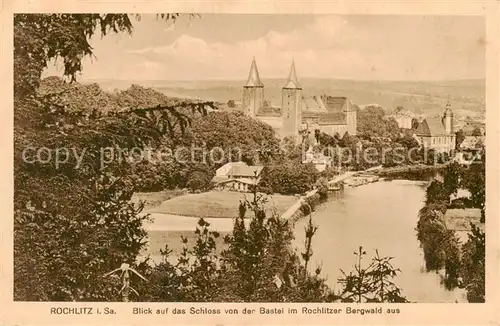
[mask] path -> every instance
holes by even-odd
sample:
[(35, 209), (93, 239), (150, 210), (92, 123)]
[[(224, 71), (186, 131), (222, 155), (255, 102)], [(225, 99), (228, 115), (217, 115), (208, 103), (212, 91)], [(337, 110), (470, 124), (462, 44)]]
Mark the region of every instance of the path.
[[(286, 212), (282, 214), (281, 218), (286, 219), (290, 219), (296, 212), (302, 206), (306, 199), (316, 194), (318, 190), (314, 189), (305, 194), (305, 195), (300, 197)], [(371, 168), (361, 171), (348, 171), (341, 174), (337, 176), (328, 182), (330, 185), (338, 183), (343, 181), (358, 174), (369, 172), (373, 172), (382, 168), (382, 166), (379, 166)]]

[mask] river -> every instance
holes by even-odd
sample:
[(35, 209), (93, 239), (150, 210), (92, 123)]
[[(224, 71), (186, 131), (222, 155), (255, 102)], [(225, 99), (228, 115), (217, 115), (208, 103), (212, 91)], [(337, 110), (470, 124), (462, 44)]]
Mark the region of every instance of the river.
[[(448, 291), (440, 283), (441, 278), (437, 273), (425, 273), (423, 253), (419, 246), (415, 229), (418, 219), (418, 211), (422, 208), (425, 197), (425, 188), (428, 182), (401, 180), (382, 181), (353, 188), (346, 188), (344, 192), (335, 195), (318, 207), (312, 216), (313, 221), (318, 227), (312, 245), (314, 251), (310, 267), (312, 271), (319, 265), (322, 269), (322, 275), (327, 277), (329, 285), (338, 289), (337, 278), (341, 276), (340, 268), (347, 273), (354, 270), (357, 257), (353, 254), (362, 245), (367, 254), (364, 259), (365, 267), (378, 249), (379, 255), (395, 257), (392, 262), (395, 267), (401, 269), (401, 273), (396, 279), (396, 283), (410, 301), (427, 303), (465, 301), (462, 291)], [(296, 223), (296, 246), (303, 248), (304, 230), (307, 219), (303, 219)]]
[[(393, 265), (402, 271), (395, 281), (402, 290), (407, 299), (413, 302), (433, 303), (442, 302), (466, 302), (463, 293), (458, 290), (448, 291), (441, 284), (441, 278), (438, 274), (425, 272), (423, 254), (416, 236), (415, 228), (418, 220), (418, 212), (423, 206), (427, 182), (402, 180), (392, 180), (373, 183), (353, 188), (346, 187), (344, 191), (330, 197), (328, 201), (318, 206), (312, 216), (314, 222), (319, 228), (313, 239), (313, 256), (310, 263), (311, 270), (321, 265), (323, 276), (327, 277), (328, 284), (338, 291), (337, 278), (341, 276), (340, 268), (347, 272), (353, 271), (356, 260), (354, 253), (362, 245), (367, 253), (364, 263), (368, 264), (377, 248), (380, 256), (394, 256)], [(150, 248), (149, 253), (155, 255), (167, 241), (171, 248), (178, 252), (180, 248), (180, 235), (187, 236), (186, 232), (176, 231), (167, 232), (156, 230), (150, 232)], [(296, 238), (293, 244), (298, 248), (303, 249), (304, 228), (307, 221), (305, 217), (296, 223)], [(232, 221), (227, 221), (229, 226)], [(193, 236), (193, 232), (188, 233)]]

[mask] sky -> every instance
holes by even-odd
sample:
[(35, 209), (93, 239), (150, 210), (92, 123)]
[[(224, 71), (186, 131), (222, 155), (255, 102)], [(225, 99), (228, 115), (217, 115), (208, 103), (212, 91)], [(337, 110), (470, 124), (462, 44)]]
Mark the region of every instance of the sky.
[[(84, 59), (81, 79), (156, 80), (243, 80), (247, 78), (252, 58), (255, 57), (261, 78), (285, 78), (294, 59), (299, 78), (314, 78), (372, 80), (444, 80), (485, 78), (485, 18), (472, 16), (391, 16), (369, 15), (323, 15), (203, 14), (198, 17), (181, 16), (175, 23), (156, 20), (156, 15), (143, 15), (140, 21), (134, 21), (133, 35), (115, 34), (104, 37), (96, 36), (91, 40), (95, 57)], [(44, 75), (62, 75), (61, 66), (52, 64)]]

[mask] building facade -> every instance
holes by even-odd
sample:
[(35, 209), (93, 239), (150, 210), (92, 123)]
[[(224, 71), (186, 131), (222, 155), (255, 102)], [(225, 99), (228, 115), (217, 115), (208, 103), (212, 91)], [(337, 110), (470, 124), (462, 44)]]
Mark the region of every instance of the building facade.
[(243, 162), (230, 162), (220, 167), (216, 172), (216, 174), (212, 180), (215, 189), (221, 191), (228, 191), (251, 192), (254, 186), (258, 185), (262, 176), (263, 166), (250, 166)]
[(456, 143), (456, 137), (453, 128), (453, 115), (450, 104), (448, 103), (442, 118), (426, 118), (419, 124), (415, 132), (415, 135), (420, 144), (425, 148), (432, 149), (441, 153), (445, 152), (449, 153), (455, 149)]
[(252, 61), (248, 79), (246, 83), (243, 87), (243, 100), (242, 98), (243, 111), (248, 115), (254, 118), (264, 105), (264, 86), (260, 79), (256, 64), (255, 57)]
[(283, 128), (281, 133), (282, 137), (288, 137), (292, 139), (296, 142), (301, 142), (300, 135), (302, 120), (302, 88), (298, 82), (297, 79), (294, 62), (293, 61), (286, 84), (282, 87), (282, 102), (281, 106), (283, 123)]

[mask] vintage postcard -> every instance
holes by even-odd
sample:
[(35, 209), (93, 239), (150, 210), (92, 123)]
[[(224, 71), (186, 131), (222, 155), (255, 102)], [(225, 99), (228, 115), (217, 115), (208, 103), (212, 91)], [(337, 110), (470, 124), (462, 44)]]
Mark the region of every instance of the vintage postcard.
[(2, 2), (2, 43), (3, 165), (1, 294), (0, 325), (114, 324), (202, 324), (206, 325), (267, 324), (466, 324), (498, 325), (499, 319), (498, 101), (499, 7), (497, 2), (402, 3), (226, 2), (149, 3), (145, 2), (81, 1), (67, 2)]

